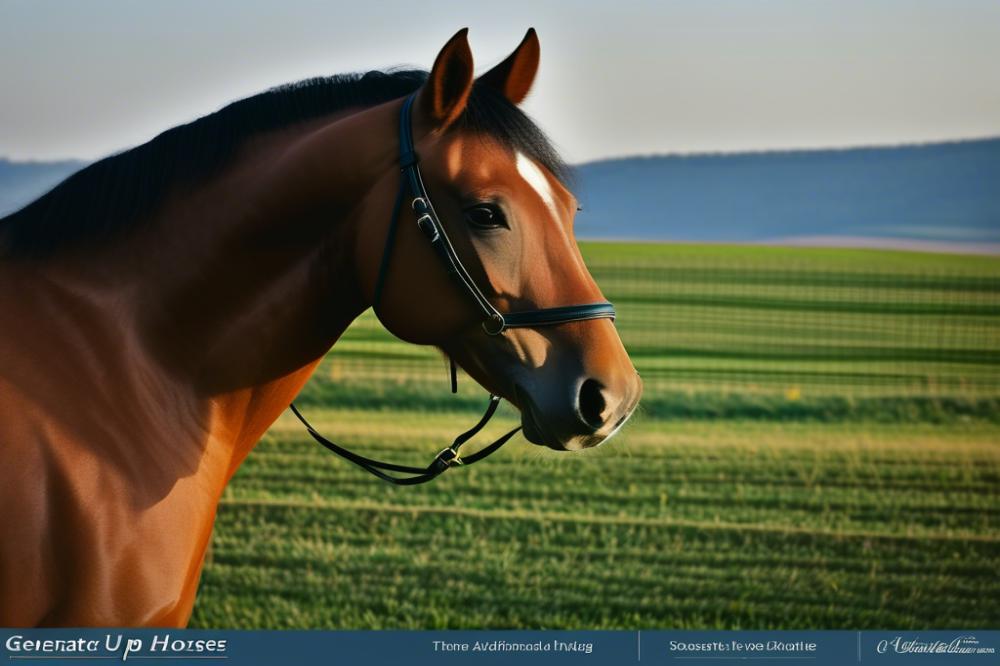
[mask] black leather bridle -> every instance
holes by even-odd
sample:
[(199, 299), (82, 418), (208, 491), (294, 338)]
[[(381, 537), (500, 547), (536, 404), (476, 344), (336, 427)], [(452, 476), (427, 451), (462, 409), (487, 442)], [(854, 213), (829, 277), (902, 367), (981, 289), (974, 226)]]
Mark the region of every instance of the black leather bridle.
[[(506, 329), (547, 326), (571, 322), (615, 317), (615, 310), (611, 302), (604, 302), (537, 309), (508, 313), (498, 311), (478, 286), (458, 256), (431, 202), (422, 179), (412, 135), (412, 109), (417, 93), (413, 93), (403, 102), (399, 123), (401, 176), (377, 277), (372, 308), (377, 312), (383, 290), (403, 204), (408, 195), (412, 197), (410, 205), (416, 217), (416, 224), (438, 256), (447, 273), (474, 302), (482, 315), (482, 329), (490, 336), (501, 335)], [(519, 431), (519, 426), (479, 451), (464, 458), (459, 457), (459, 448), (479, 432), (496, 412), (501, 398), (492, 394), (486, 412), (475, 426), (457, 437), (451, 445), (440, 452), (426, 468), (399, 465), (371, 459), (352, 452), (328, 440), (315, 430), (293, 404), (289, 407), (318, 443), (385, 481), (399, 485), (413, 485), (430, 481), (455, 464), (471, 464), (488, 456), (497, 450)], [(452, 391), (456, 392), (456, 368), (451, 360)], [(402, 477), (391, 475), (386, 472), (398, 472), (411, 475)]]

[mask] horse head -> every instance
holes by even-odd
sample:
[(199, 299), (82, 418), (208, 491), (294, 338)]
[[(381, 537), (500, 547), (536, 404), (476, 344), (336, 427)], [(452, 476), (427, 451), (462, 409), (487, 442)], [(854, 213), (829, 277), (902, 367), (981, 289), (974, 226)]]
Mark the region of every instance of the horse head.
[[(466, 30), (461, 30), (442, 48), (428, 77), (411, 102), (413, 141), (424, 188), (459, 268), (474, 286), (450, 276), (448, 263), (423, 236), (429, 232), (419, 221), (425, 202), (402, 196), (393, 215), (386, 215), (385, 203), (407, 173), (387, 175), (369, 194), (358, 237), (362, 282), (382, 322), (395, 335), (410, 342), (438, 346), (490, 392), (507, 399), (520, 409), (524, 433), (530, 441), (558, 450), (577, 450), (598, 445), (612, 436), (631, 415), (640, 398), (642, 383), (615, 329), (609, 305), (586, 267), (574, 236), (573, 222), (579, 205), (568, 184), (568, 172), (543, 134), (517, 106), (527, 97), (539, 66), (540, 47), (533, 29), (509, 57), (476, 79)], [(484, 310), (530, 321), (497, 334), (483, 318)], [(544, 313), (568, 313), (560, 322), (545, 321)], [(387, 226), (401, 220), (396, 242), (384, 243), (395, 232)], [(586, 318), (586, 307), (603, 314)]]

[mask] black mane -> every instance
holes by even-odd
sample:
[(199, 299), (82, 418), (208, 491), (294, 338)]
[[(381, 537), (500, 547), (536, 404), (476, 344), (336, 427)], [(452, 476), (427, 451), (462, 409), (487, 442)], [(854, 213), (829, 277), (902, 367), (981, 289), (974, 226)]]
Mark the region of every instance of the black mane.
[[(239, 146), (250, 137), (291, 126), (341, 110), (373, 106), (414, 92), (426, 79), (428, 73), (414, 69), (316, 78), (278, 87), (233, 103), (212, 114), (163, 132), (147, 143), (88, 165), (31, 203), (0, 220), (0, 257), (43, 257), (65, 248), (113, 236), (149, 217), (174, 187), (204, 182), (221, 172), (232, 160)], [(568, 177), (568, 170), (540, 129), (522, 112), (493, 89), (476, 84), (458, 125), (464, 129), (488, 134), (510, 148), (521, 151), (538, 161), (560, 178)]]

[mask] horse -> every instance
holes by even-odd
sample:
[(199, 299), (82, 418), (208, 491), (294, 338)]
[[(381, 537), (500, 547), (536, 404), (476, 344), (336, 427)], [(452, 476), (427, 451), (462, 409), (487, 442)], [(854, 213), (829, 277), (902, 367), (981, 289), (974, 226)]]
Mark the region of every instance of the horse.
[[(275, 88), (163, 133), (147, 143), (85, 167), (22, 209), (0, 220), (0, 481), (0, 626), (185, 626), (190, 618), (220, 496), (245, 457), (305, 384), (317, 365), (355, 318), (371, 307), (401, 171), (397, 159), (397, 121), (406, 98), (412, 102), (412, 134), (426, 186), (456, 253), (498, 313), (605, 300), (585, 265), (572, 232), (577, 202), (569, 188), (569, 172), (540, 129), (520, 109), (539, 67), (540, 45), (533, 29), (506, 59), (476, 78), (466, 30), (460, 30), (439, 51), (430, 71), (394, 70), (319, 78)], [(532, 443), (562, 452), (600, 445), (620, 428), (639, 401), (642, 384), (609, 317), (488, 334), (471, 302), (440, 264), (410, 209), (403, 207), (390, 261), (383, 275), (377, 316), (390, 333), (410, 343), (436, 346), (488, 390), (519, 408), (524, 435)]]

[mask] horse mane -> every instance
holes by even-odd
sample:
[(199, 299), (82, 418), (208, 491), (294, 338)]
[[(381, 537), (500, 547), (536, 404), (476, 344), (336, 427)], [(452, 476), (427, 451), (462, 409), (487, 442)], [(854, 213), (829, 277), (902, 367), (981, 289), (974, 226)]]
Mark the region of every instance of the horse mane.
[[(419, 88), (429, 75), (425, 70), (392, 70), (314, 78), (277, 87), (228, 105), (218, 111), (191, 122), (169, 129), (146, 143), (105, 158), (84, 167), (26, 206), (0, 219), (0, 257), (46, 257), (64, 249), (117, 236), (150, 217), (170, 192), (179, 186), (191, 186), (215, 177), (233, 161), (240, 146), (251, 137), (291, 126), (349, 108), (368, 108), (408, 94)], [(526, 153), (564, 181), (571, 172), (535, 123), (494, 89), (477, 83), (455, 128), (489, 135), (510, 149)]]

